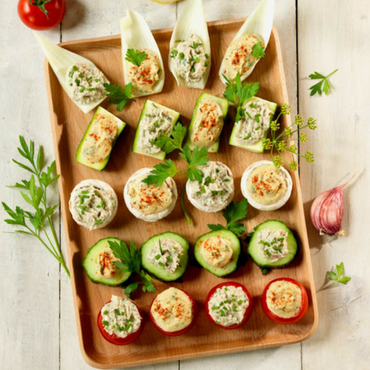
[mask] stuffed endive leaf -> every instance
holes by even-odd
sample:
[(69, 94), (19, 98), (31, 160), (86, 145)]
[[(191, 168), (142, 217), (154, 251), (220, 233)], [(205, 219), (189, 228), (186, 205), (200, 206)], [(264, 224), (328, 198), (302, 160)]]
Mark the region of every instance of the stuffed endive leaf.
[(186, 86), (192, 88), (204, 89), (207, 82), (211, 66), (211, 50), (208, 29), (205, 19), (202, 0), (187, 0), (174, 28), (170, 42), (169, 69), (176, 79), (178, 86)]
[[(221, 80), (225, 83), (224, 75), (230, 80), (235, 80), (236, 73), (239, 73), (242, 81), (246, 79), (251, 74), (262, 55), (264, 55), (264, 51), (268, 44), (272, 28), (274, 14), (275, 0), (262, 0), (258, 6), (243, 24), (229, 46), (222, 61), (219, 73)], [(254, 47), (260, 48), (261, 52), (255, 51)]]
[(105, 100), (106, 96), (103, 84), (108, 82), (103, 73), (89, 60), (79, 55), (65, 49), (53, 43), (42, 36), (38, 33), (34, 32), (35, 37), (41, 46), (50, 65), (64, 90), (76, 105), (85, 113), (87, 113), (97, 107), (101, 102)]
[(163, 62), (158, 46), (147, 24), (142, 16), (134, 10), (127, 10), (127, 15), (120, 20), (121, 35), (122, 55), (123, 69), (125, 84), (132, 83), (132, 97), (136, 97), (140, 96), (149, 95), (161, 92), (163, 88), (165, 76)]

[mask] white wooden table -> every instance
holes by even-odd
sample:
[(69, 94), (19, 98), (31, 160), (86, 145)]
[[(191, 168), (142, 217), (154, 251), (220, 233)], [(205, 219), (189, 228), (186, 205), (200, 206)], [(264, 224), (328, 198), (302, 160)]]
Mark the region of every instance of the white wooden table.
[[(311, 141), (301, 146), (301, 151), (313, 150), (316, 160), (312, 165), (301, 161), (300, 174), (312, 252), (312, 261), (317, 291), (325, 281), (326, 271), (343, 261), (352, 281), (346, 286), (318, 292), (319, 326), (315, 336), (300, 344), (253, 352), (170, 363), (144, 368), (157, 369), (270, 369), (309, 370), (368, 369), (370, 354), (370, 273), (370, 239), (369, 235), (370, 175), (366, 167), (370, 157), (370, 92), (370, 2), (366, 0), (276, 0), (275, 23), (280, 35), (290, 98), (293, 114), (297, 111), (306, 118), (312, 116), (317, 118), (319, 128), (311, 136)], [(43, 247), (28, 237), (4, 233), (13, 229), (1, 220), (0, 225), (0, 365), (0, 369), (55, 370), (86, 369), (91, 368), (83, 361), (79, 348), (69, 279)], [(0, 35), (0, 120), (1, 124), (0, 147), (0, 198), (12, 207), (23, 202), (18, 192), (6, 187), (24, 178), (24, 172), (11, 162), (12, 158), (20, 159), (16, 149), (19, 134), (43, 144), (48, 160), (52, 159), (53, 151), (43, 68), (44, 55), (32, 34), (18, 19), (15, 3), (0, 1), (2, 31)], [(67, 0), (67, 12), (62, 27), (43, 33), (55, 42), (119, 34), (119, 21), (129, 6), (142, 14), (152, 29), (173, 26), (183, 3), (163, 6), (145, 0), (101, 1), (97, 0)], [(326, 239), (318, 236), (309, 219), (309, 208), (314, 197), (348, 179), (356, 170), (361, 171), (357, 180), (344, 191), (345, 210), (343, 224), (347, 235), (325, 245)], [(246, 16), (258, 5), (259, 0), (204, 0), (207, 21)], [(306, 77), (315, 70), (327, 74), (338, 67), (339, 71), (331, 78), (332, 92), (327, 96), (309, 96), (309, 88), (313, 83)], [(59, 236), (65, 251), (65, 243), (59, 214)], [(1, 209), (0, 218), (4, 219), (7, 214)]]

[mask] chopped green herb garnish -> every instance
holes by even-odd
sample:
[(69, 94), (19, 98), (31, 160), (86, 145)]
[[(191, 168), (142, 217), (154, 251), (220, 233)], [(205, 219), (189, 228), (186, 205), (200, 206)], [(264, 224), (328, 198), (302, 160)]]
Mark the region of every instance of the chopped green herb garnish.
[(106, 310), (102, 313), (105, 315), (109, 314), (108, 313), (108, 311)]
[(246, 113), (249, 119), (252, 119), (251, 115), (246, 111), (245, 113)]
[(102, 321), (102, 322), (104, 326), (109, 326), (109, 322), (105, 320)]
[(73, 69), (74, 71), (78, 71), (78, 67), (77, 66), (73, 66)]
[(169, 254), (169, 256), (167, 256), (167, 260), (168, 262), (172, 262), (172, 258)]
[(243, 140), (249, 140), (247, 139), (251, 138), (251, 134), (247, 135), (244, 139), (243, 137)]
[(158, 128), (159, 126), (159, 124), (157, 120), (156, 122), (154, 122), (153, 126), (154, 124), (154, 127)]
[(251, 103), (250, 106), (252, 108), (257, 109), (257, 105), (256, 105), (253, 103)]
[(209, 57), (209, 56), (206, 52), (205, 56), (207, 60)]
[(204, 186), (202, 186), (204, 185), (200, 186), (201, 193), (205, 193), (206, 191)]
[(262, 115), (260, 114), (256, 114), (255, 117), (254, 116), (256, 122), (259, 123), (260, 122), (259, 117)]
[(131, 48), (129, 49), (127, 49), (125, 60), (126, 60), (135, 65), (138, 67), (140, 66), (143, 61), (147, 59), (146, 53), (144, 51), (140, 52), (139, 50), (135, 50)]
[(95, 224), (98, 225), (102, 224), (103, 221), (101, 219), (97, 219), (99, 220), (96, 220)]
[(73, 77), (73, 73), (74, 75), (73, 71), (70, 71), (68, 75), (69, 77)]
[(175, 58), (178, 54), (178, 51), (174, 49), (174, 50), (171, 51), (170, 56), (171, 58)]
[(158, 253), (155, 257), (156, 260), (160, 259), (161, 257), (160, 253), (159, 255)]
[(85, 191), (81, 191), (81, 194), (87, 194), (90, 192), (87, 190), (83, 190)]
[(100, 82), (100, 79), (95, 79), (95, 82)]
[(258, 130), (262, 127), (260, 126), (259, 126), (254, 129), (257, 130)]
[(233, 304), (232, 309), (233, 312), (236, 312), (236, 305)]
[(95, 90), (95, 88), (89, 88), (88, 91), (90, 91), (90, 92)]
[(182, 61), (184, 58), (185, 57), (183, 52), (181, 52), (179, 53), (179, 57)]
[(87, 77), (87, 82), (90, 82), (92, 80), (92, 76), (91, 75), (88, 79)]
[(158, 262), (158, 263), (160, 266), (165, 267), (165, 264), (161, 263), (163, 262)]
[(210, 191), (212, 192), (212, 195), (218, 195), (218, 191), (214, 190)]
[(79, 73), (78, 77), (83, 78), (84, 78), (84, 75), (81, 73)]
[(75, 79), (75, 83), (78, 85), (79, 85), (81, 81), (79, 79)]
[(219, 309), (220, 308), (215, 306), (210, 308), (213, 310)]
[(207, 62), (203, 65), (206, 67), (210, 66), (209, 65)]
[(79, 91), (79, 92), (83, 92), (85, 89), (85, 87), (81, 87)]

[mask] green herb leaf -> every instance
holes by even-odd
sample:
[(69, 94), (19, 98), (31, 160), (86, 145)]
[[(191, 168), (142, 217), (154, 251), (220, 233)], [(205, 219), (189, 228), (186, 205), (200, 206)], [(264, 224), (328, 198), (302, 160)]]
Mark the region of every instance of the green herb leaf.
[(259, 59), (265, 56), (265, 49), (262, 45), (262, 42), (260, 41), (255, 44), (252, 51), (252, 56), (257, 57), (255, 58)]
[(117, 104), (117, 108), (116, 106), (117, 111), (122, 111), (124, 107), (129, 100), (136, 101), (132, 99), (131, 100), (132, 92), (132, 83), (130, 83), (124, 86), (124, 90), (121, 89), (123, 88), (119, 85), (115, 85), (108, 83), (104, 83), (103, 85), (106, 91), (106, 95), (110, 98), (107, 103)]
[(128, 49), (126, 53), (125, 59), (138, 67), (140, 66), (143, 61), (147, 59), (146, 53), (144, 51), (140, 52), (139, 50), (129, 49)]
[(338, 69), (336, 69), (336, 70), (329, 74), (329, 75), (325, 76), (317, 72), (313, 72), (315, 73), (309, 75), (308, 77), (311, 79), (316, 80), (321, 80), (321, 81), (310, 87), (311, 92), (310, 95), (311, 96), (315, 95), (317, 93), (321, 96), (323, 91), (325, 95), (329, 95), (328, 94), (330, 90), (330, 85), (328, 79), (329, 77), (338, 71)]
[(166, 162), (164, 163), (160, 163), (154, 166), (154, 168), (147, 177), (143, 180), (141, 181), (149, 185), (156, 184), (156, 186), (159, 186), (163, 184), (165, 180), (169, 177), (174, 177), (174, 176), (178, 171), (173, 161), (169, 159), (164, 161)]
[(338, 283), (340, 283), (346, 285), (351, 279), (351, 277), (346, 276), (342, 276), (344, 272), (344, 263), (342, 262), (338, 265), (336, 265), (336, 268), (337, 272), (327, 271), (327, 273), (329, 280), (331, 280), (335, 282), (333, 285), (334, 286)]
[(166, 153), (170, 153), (176, 149), (180, 149), (181, 150), (183, 140), (186, 135), (187, 129), (186, 127), (182, 125), (178, 122), (174, 127), (171, 132), (171, 137), (165, 134), (161, 136), (158, 137), (154, 144), (159, 147)]
[(130, 298), (131, 293), (137, 289), (139, 285), (139, 282), (135, 282), (131, 283), (125, 287), (125, 291), (124, 292), (128, 299), (129, 298)]

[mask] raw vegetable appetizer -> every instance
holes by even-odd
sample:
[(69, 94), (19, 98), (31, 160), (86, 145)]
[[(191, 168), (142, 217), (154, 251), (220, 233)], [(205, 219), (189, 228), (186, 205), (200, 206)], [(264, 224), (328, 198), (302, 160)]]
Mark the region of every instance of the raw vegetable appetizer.
[(43, 50), (50, 65), (64, 90), (76, 105), (85, 113), (87, 113), (97, 107), (100, 103), (104, 101), (106, 97), (106, 93), (103, 84), (109, 82), (104, 75), (91, 61), (81, 56), (56, 45), (45, 38), (38, 33), (33, 32), (36, 38)]
[(161, 92), (163, 88), (165, 76), (163, 61), (157, 44), (147, 24), (141, 15), (135, 11), (127, 9), (127, 15), (120, 22), (121, 35), (122, 55), (123, 69), (125, 84), (132, 83), (132, 97), (136, 97), (145, 95), (149, 95)]
[(190, 124), (188, 137), (186, 143), (192, 151), (196, 146), (201, 147), (208, 147), (208, 153), (218, 153), (220, 137), (224, 124), (224, 120), (227, 114), (229, 105), (226, 99), (217, 97), (203, 92), (199, 97), (196, 103)]
[(178, 86), (184, 86), (194, 88), (204, 89), (207, 82), (211, 67), (211, 50), (208, 29), (205, 19), (202, 0), (187, 0), (174, 28), (170, 42), (169, 68), (177, 82)]
[(189, 244), (183, 237), (178, 234), (171, 232), (166, 232), (154, 236), (147, 240), (141, 247), (142, 266), (152, 275), (161, 280), (166, 281), (173, 281), (178, 279), (185, 273), (188, 263)]
[(100, 171), (104, 169), (107, 164), (116, 141), (127, 124), (103, 108), (102, 107), (98, 107), (83, 137), (77, 150), (76, 161), (86, 166)]
[(167, 154), (154, 144), (157, 138), (165, 134), (170, 136), (172, 130), (179, 118), (180, 114), (177, 112), (160, 104), (154, 102), (148, 99), (145, 103), (139, 119), (133, 143), (132, 152), (149, 156), (159, 159), (164, 159)]

